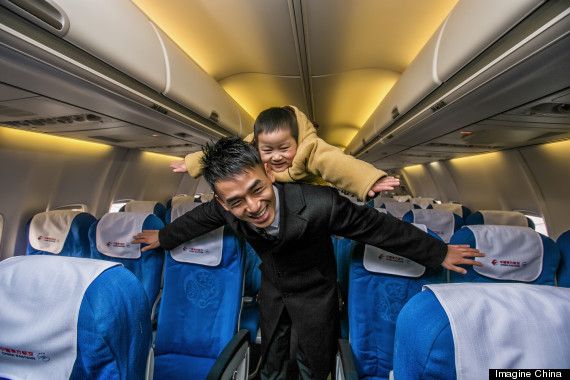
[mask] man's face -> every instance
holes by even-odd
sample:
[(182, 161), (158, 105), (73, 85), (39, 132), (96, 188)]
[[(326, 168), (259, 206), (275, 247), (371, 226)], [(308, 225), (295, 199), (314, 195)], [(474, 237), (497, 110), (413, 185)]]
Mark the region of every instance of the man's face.
[(231, 212), (234, 216), (259, 228), (265, 228), (273, 223), (275, 216), (275, 196), (272, 185), (273, 178), (271, 174), (267, 174), (261, 165), (254, 168), (248, 169), (245, 173), (237, 175), (227, 180), (221, 180), (215, 183), (216, 197), (225, 210)]

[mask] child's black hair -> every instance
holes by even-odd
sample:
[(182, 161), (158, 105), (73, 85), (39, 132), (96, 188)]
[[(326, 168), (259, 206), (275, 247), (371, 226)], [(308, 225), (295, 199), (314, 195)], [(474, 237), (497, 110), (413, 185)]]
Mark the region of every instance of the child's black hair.
[(262, 133), (271, 133), (280, 130), (289, 130), (297, 143), (299, 133), (297, 121), (295, 113), (291, 107), (286, 106), (284, 107), (272, 107), (261, 112), (256, 119), (254, 125), (254, 145), (257, 146), (258, 136)]

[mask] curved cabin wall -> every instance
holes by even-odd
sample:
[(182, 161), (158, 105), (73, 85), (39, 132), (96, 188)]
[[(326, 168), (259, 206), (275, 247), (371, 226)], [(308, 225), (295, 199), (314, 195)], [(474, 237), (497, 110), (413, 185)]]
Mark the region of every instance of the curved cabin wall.
[(526, 210), (544, 217), (550, 236), (554, 238), (570, 228), (570, 203), (568, 199), (568, 190), (570, 186), (570, 141), (553, 143), (509, 150), (407, 167), (400, 171), (406, 181), (413, 196), (433, 197), (445, 201), (457, 201), (474, 210), (481, 209)]
[(122, 148), (0, 127), (0, 183), (0, 212), (4, 217), (4, 228), (0, 250), (0, 259), (25, 253), (25, 225), (34, 214), (68, 204), (87, 204), (89, 212), (99, 218), (107, 212), (112, 201), (127, 198), (143, 200), (157, 200), (164, 202), (176, 193), (194, 193), (198, 181), (185, 178), (190, 176), (179, 174), (173, 174), (168, 167), (172, 157), (130, 149)]

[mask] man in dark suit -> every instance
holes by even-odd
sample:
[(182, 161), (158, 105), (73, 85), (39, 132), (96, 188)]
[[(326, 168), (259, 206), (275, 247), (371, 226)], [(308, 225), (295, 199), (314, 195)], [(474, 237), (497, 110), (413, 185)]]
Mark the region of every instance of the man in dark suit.
[(457, 265), (480, 265), (470, 258), (483, 255), (477, 251), (465, 246), (448, 246), (411, 225), (367, 207), (355, 205), (332, 188), (298, 183), (274, 184), (272, 174), (266, 172), (255, 148), (238, 138), (225, 138), (204, 148), (203, 168), (205, 178), (215, 192), (215, 200), (198, 206), (159, 231), (144, 231), (136, 236), (133, 242), (150, 244), (143, 251), (161, 246), (166, 249), (172, 249), (180, 244), (226, 224), (251, 244), (261, 258), (262, 283), (260, 301), (263, 364), (261, 375), (262, 379), (285, 379), (289, 352), (291, 329), (295, 330), (297, 337), (297, 360), (302, 379), (326, 379), (334, 364), (338, 326), (338, 302), (335, 259), (330, 238), (332, 233), (395, 252), (428, 267), (440, 266), (460, 272), (466, 271)]

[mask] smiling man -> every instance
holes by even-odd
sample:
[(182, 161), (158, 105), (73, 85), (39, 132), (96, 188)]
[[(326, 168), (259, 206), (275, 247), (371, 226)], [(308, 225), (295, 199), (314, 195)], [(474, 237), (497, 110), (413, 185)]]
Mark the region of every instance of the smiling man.
[(171, 249), (184, 242), (227, 224), (241, 237), (245, 238), (261, 257), (262, 284), (260, 304), (263, 364), (261, 379), (285, 379), (290, 349), (291, 329), (296, 331), (298, 344), (296, 350), (301, 379), (325, 379), (334, 366), (338, 325), (338, 302), (335, 259), (330, 236), (335, 234), (388, 250), (432, 268), (441, 265), (448, 269), (464, 273), (464, 269), (456, 265), (481, 265), (470, 258), (484, 255), (475, 250), (465, 246), (448, 246), (411, 225), (367, 207), (355, 205), (332, 188), (298, 183), (274, 184), (272, 174), (266, 172), (255, 148), (238, 138), (225, 138), (204, 148), (203, 168), (205, 178), (215, 192), (215, 200), (198, 206), (159, 231), (144, 231), (136, 236), (133, 242), (150, 244), (143, 251), (161, 246), (166, 249)]

